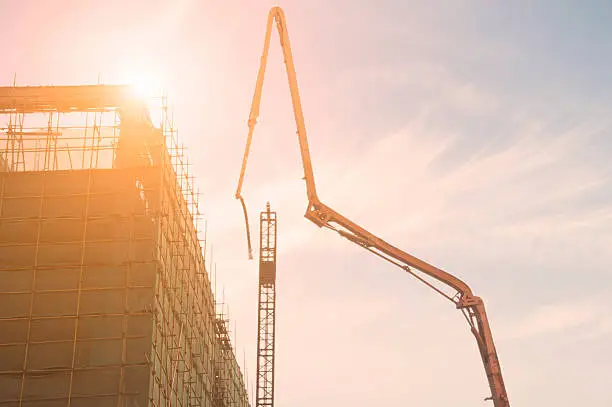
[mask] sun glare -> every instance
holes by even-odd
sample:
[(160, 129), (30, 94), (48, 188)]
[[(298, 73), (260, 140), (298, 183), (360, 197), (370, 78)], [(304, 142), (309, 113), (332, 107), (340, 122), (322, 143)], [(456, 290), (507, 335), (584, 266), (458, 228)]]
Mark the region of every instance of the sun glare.
[(161, 98), (164, 94), (165, 88), (163, 82), (158, 75), (148, 72), (143, 69), (142, 71), (132, 70), (121, 77), (125, 78), (121, 82), (131, 87), (134, 97), (144, 101), (149, 111), (151, 119), (156, 126), (162, 122), (163, 116), (161, 105)]
[(154, 75), (139, 74), (131, 77), (128, 82), (133, 88), (138, 97), (145, 98), (145, 99), (153, 97), (161, 96), (162, 92), (162, 86), (161, 82)]

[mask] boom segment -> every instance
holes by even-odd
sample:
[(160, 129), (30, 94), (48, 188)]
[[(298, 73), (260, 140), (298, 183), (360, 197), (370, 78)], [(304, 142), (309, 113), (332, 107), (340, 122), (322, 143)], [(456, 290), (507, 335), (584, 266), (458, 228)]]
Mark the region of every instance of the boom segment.
[[(273, 24), (276, 23), (286, 67), (303, 167), (308, 201), (305, 217), (320, 227), (325, 227), (335, 231), (345, 238), (406, 271), (455, 304), (465, 317), (477, 342), (492, 396), (486, 398), (493, 401), (494, 407), (510, 407), (500, 366), (483, 300), (473, 294), (469, 286), (458, 278), (391, 245), (321, 202), (317, 195), (297, 81), (284, 12), (280, 7), (274, 7), (269, 11), (263, 50), (248, 122), (249, 130), (239, 179), (235, 197), (241, 201), (245, 217), (250, 258), (252, 258), (249, 228), (246, 206), (242, 194), (242, 190), (251, 143), (259, 111), (265, 71), (270, 43)], [(436, 282), (453, 290), (453, 294), (449, 294), (424, 278), (426, 276), (433, 278)]]

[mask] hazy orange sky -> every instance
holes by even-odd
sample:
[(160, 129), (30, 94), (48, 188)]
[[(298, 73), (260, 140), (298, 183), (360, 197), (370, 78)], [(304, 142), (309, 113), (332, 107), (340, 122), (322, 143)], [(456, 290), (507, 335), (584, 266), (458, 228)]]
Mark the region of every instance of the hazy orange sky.
[[(280, 4), (287, 14), (320, 197), (326, 203), (397, 246), (463, 278), (486, 302), (512, 406), (612, 406), (608, 383), (612, 374), (612, 279), (610, 272), (612, 233), (612, 119), (609, 111), (612, 105), (612, 9), (606, 2), (586, 1), (572, 7), (556, 2), (493, 4), (482, 1), (286, 1)], [(303, 218), (306, 200), (286, 78), (275, 35), (261, 111), (244, 192), (256, 232), (258, 215), (268, 199), (279, 214), (278, 292), (276, 406), (414, 406), (429, 407), (481, 405), (489, 390), (475, 342), (461, 315), (451, 305), (402, 272), (330, 232), (319, 229)], [(247, 130), (246, 125), (270, 1), (123, 0), (87, 1), (0, 0), (0, 26), (4, 27), (0, 80), (9, 85), (16, 71), (18, 84), (78, 84), (123, 82), (143, 79), (165, 85), (200, 186), (218, 273), (237, 333), (237, 353), (241, 363), (245, 353), (251, 388), (255, 378), (257, 262), (247, 260), (241, 207), (233, 198)]]

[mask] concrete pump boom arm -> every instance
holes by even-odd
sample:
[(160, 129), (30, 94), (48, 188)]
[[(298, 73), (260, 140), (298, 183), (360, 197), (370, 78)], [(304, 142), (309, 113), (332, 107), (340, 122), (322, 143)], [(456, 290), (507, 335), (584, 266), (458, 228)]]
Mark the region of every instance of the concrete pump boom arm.
[[(456, 277), (387, 243), (321, 202), (317, 196), (313, 172), (296, 75), (284, 13), (280, 7), (274, 7), (269, 12), (262, 55), (248, 123), (249, 129), (238, 185), (234, 196), (241, 201), (245, 217), (250, 258), (252, 258), (249, 228), (246, 206), (241, 193), (245, 175), (247, 162), (255, 126), (259, 111), (265, 71), (270, 43), (273, 24), (276, 22), (285, 63), (291, 95), (306, 184), (308, 203), (305, 217), (320, 227), (324, 227), (334, 230), (344, 237), (371, 252), (403, 269), (454, 303), (456, 307), (462, 311), (476, 339), (484, 366), (491, 392), (491, 399), (494, 403), (494, 407), (510, 407), (491, 331), (482, 299), (474, 295), (468, 285)], [(423, 273), (455, 291), (455, 295), (449, 295), (422, 277)]]

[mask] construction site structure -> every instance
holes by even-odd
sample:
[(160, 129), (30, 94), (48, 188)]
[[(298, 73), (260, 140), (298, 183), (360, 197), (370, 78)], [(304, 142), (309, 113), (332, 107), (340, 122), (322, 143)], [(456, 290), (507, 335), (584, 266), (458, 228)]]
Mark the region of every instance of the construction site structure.
[(154, 125), (150, 109), (129, 86), (92, 85), (86, 86), (0, 87), (0, 407), (75, 407), (164, 406), (249, 407), (249, 403), (242, 373), (229, 340), (227, 317), (218, 312), (204, 256), (206, 242), (201, 240), (202, 219), (188, 161), (168, 112), (165, 96), (159, 102), (160, 122)]
[[(265, 73), (272, 32), (275, 24), (277, 29), (283, 54), (296, 125), (308, 202), (305, 217), (319, 227), (329, 229), (377, 256), (402, 269), (448, 300), (463, 314), (477, 343), (491, 394), (485, 400), (492, 400), (495, 407), (509, 407), (510, 405), (490, 325), (482, 298), (474, 295), (471, 288), (461, 279), (390, 244), (328, 206), (319, 199), (317, 193), (297, 79), (285, 15), (281, 7), (273, 7), (268, 15), (263, 49), (248, 121), (249, 129), (235, 198), (240, 200), (245, 216), (246, 229), (248, 233), (249, 227), (246, 207), (242, 194), (242, 190), (254, 129), (258, 119)], [(251, 247), (250, 235), (247, 233), (249, 252)]]
[(266, 210), (260, 213), (260, 247), (258, 309), (257, 366), (256, 407), (270, 407), (274, 405), (274, 373), (275, 351), (276, 293), (276, 259), (277, 225), (277, 214), (269, 209), (271, 204), (267, 203)]

